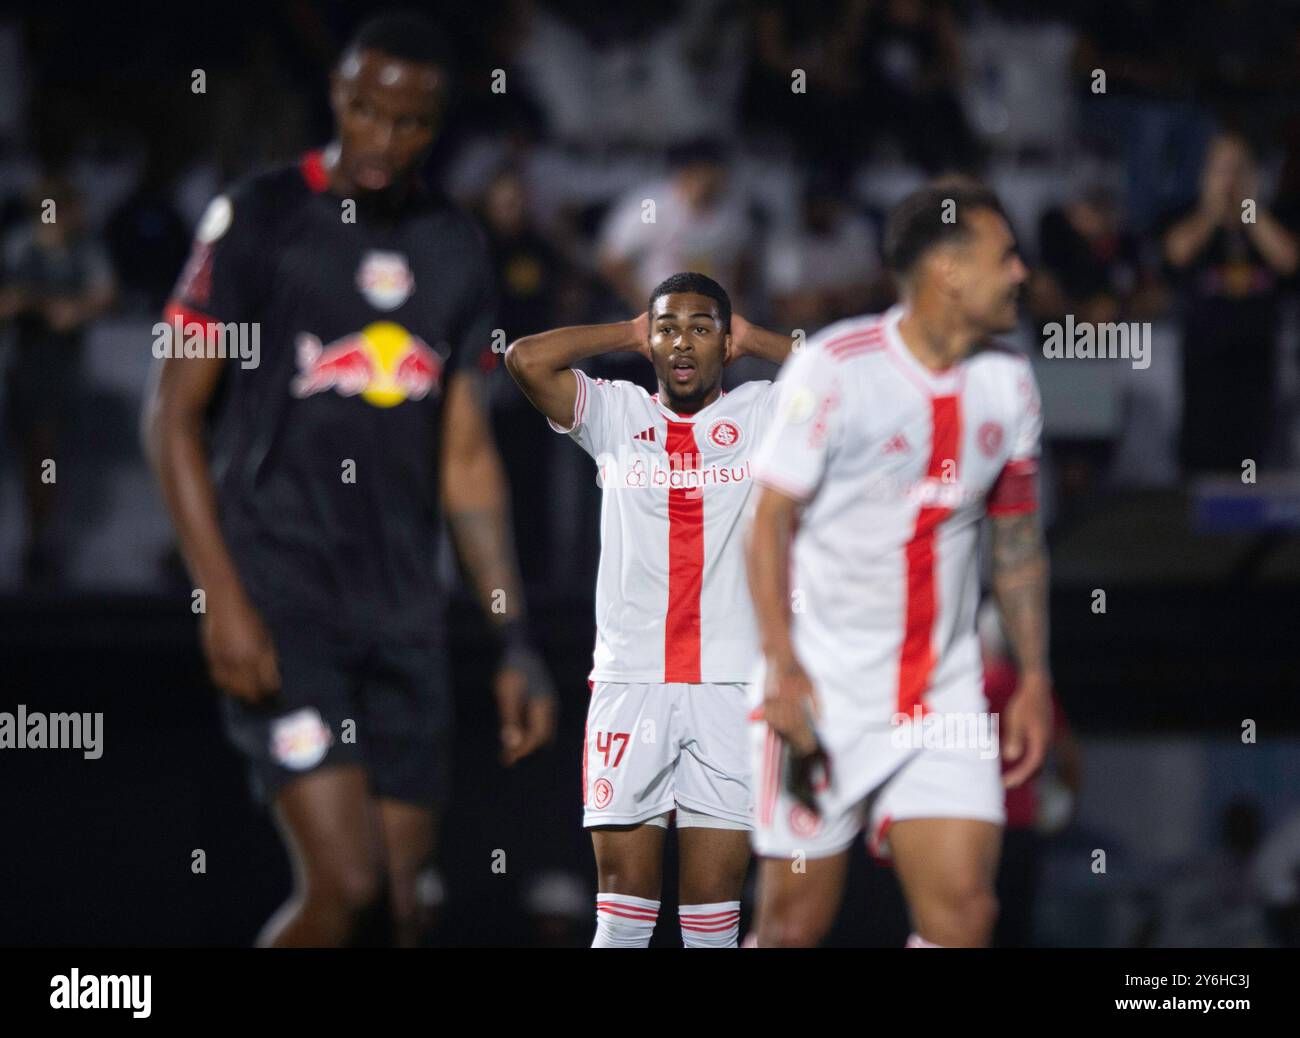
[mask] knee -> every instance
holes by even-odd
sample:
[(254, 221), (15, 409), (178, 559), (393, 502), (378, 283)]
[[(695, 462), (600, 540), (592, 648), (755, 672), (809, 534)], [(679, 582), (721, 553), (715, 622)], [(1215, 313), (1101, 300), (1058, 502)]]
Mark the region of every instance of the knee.
[(989, 942), (998, 916), (999, 902), (994, 892), (984, 884), (973, 882), (957, 886), (946, 892), (942, 900), (942, 907), (955, 931), (963, 935), (963, 943), (985, 944)]
[(375, 864), (358, 864), (338, 867), (319, 877), (317, 882), (309, 884), (309, 897), (314, 900), (327, 902), (332, 907), (353, 916), (358, 916), (376, 904), (381, 896), (383, 885), (379, 869)]
[(415, 874), (389, 874), (389, 910), (394, 924), (401, 931), (423, 928), (430, 914), (427, 898), (421, 898), (419, 876)]
[(659, 883), (659, 876), (651, 870), (638, 869), (633, 866), (601, 869), (600, 880), (600, 893), (617, 894), (653, 900), (658, 900), (660, 896)]
[(829, 931), (829, 924), (814, 912), (784, 909), (762, 913), (757, 929), (759, 946), (765, 948), (808, 948), (818, 946)]

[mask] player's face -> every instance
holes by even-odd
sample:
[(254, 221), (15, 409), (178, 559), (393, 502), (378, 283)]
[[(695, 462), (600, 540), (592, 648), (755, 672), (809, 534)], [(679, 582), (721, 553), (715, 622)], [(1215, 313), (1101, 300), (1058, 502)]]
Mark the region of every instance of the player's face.
[(1017, 251), (1015, 239), (1005, 219), (993, 211), (980, 209), (969, 215), (970, 236), (957, 251), (955, 278), (960, 308), (966, 320), (986, 334), (1009, 332), (1016, 326), (1018, 300), (1028, 272)]
[(674, 411), (689, 413), (709, 404), (720, 389), (722, 370), (730, 340), (715, 300), (707, 296), (694, 293), (669, 293), (656, 298), (650, 316), (650, 345), (652, 359), (662, 395)]
[(362, 192), (382, 192), (411, 172), (426, 156), (436, 137), (446, 88), (446, 71), (434, 65), (401, 60), (372, 49), (363, 49), (346, 56), (333, 75), (331, 97), (340, 145), (339, 168), (345, 183)]

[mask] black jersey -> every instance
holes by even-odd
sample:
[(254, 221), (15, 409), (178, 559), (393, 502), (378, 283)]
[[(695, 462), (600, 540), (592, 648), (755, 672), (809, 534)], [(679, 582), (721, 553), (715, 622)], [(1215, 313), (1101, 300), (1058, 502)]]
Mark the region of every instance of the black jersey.
[(438, 465), (443, 404), (450, 378), (489, 348), (495, 320), (493, 278), (485, 238), (471, 219), (442, 196), (420, 188), (396, 214), (382, 215), (355, 207), (329, 191), (320, 152), (312, 152), (300, 164), (252, 176), (212, 202), (199, 227), (193, 253), (168, 309), (169, 319), (221, 324), (221, 334), (252, 336), (256, 348), (228, 361), (223, 401), (214, 429), (214, 463), (221, 527), (251, 598), (269, 616), (401, 639), (440, 639), (443, 599), (437, 566), (441, 522)]

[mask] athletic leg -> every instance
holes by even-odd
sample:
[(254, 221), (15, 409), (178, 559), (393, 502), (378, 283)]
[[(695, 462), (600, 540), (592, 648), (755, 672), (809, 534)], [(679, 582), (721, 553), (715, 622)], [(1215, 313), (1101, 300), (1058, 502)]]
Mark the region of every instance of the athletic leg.
[(365, 913), (378, 899), (382, 886), (381, 853), (364, 768), (353, 765), (320, 769), (289, 782), (280, 789), (274, 798), (275, 816), (292, 862), (295, 887), (289, 899), (270, 919), (256, 941), (259, 946), (300, 947), (338, 947), (348, 943)]
[(741, 828), (704, 828), (708, 820), (700, 817), (700, 823), (683, 828), (679, 809), (678, 824), (678, 842), (680, 855), (679, 914), (684, 944), (688, 947), (735, 947), (737, 943), (741, 897), (751, 855), (749, 830)]
[(597, 928), (592, 947), (647, 947), (658, 915), (662, 878), (662, 857), (665, 828), (649, 822), (631, 826), (592, 828), (592, 836), (598, 873)]
[(431, 807), (385, 798), (377, 798), (376, 802), (383, 837), (388, 893), (388, 905), (392, 921), (394, 943), (399, 947), (416, 947), (428, 924), (427, 915), (417, 895), (417, 879), (431, 858), (436, 844), (439, 816)]
[(832, 926), (841, 902), (847, 870), (848, 851), (841, 851), (828, 857), (804, 860), (795, 855), (790, 858), (765, 857), (760, 860), (757, 917), (758, 947), (812, 947), (821, 942)]
[(941, 946), (989, 946), (998, 910), (995, 885), (1002, 827), (991, 822), (967, 818), (916, 818), (892, 822), (888, 837), (894, 863), (909, 906), (915, 933), (926, 942)]

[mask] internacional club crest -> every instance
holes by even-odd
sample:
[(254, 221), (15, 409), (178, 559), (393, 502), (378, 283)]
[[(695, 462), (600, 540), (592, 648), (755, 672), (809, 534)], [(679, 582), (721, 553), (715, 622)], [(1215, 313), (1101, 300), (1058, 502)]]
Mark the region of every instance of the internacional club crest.
[(719, 418), (710, 425), (707, 432), (708, 439), (716, 446), (723, 449), (730, 449), (739, 445), (742, 439), (742, 434), (740, 428), (736, 422), (729, 418)]

